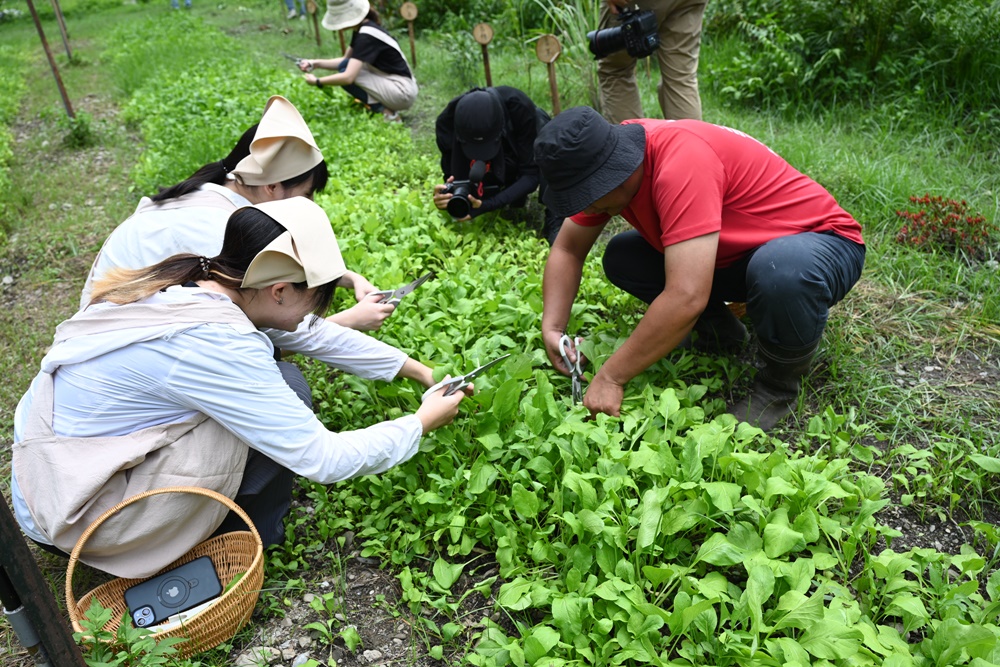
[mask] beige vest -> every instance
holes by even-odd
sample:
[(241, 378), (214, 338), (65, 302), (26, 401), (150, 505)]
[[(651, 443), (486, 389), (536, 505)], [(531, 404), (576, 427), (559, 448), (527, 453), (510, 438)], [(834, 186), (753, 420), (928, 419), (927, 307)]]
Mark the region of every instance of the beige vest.
[[(248, 451), (247, 445), (203, 414), (181, 422), (151, 427), (124, 436), (91, 438), (57, 436), (52, 432), (53, 376), (42, 372), (36, 380), (24, 438), (13, 445), (13, 464), (22, 495), (39, 530), (63, 551), (71, 552), (82, 533), (101, 514), (121, 501), (145, 491), (170, 486), (194, 486), (211, 489), (233, 498), (240, 485)], [(229, 510), (209, 498), (187, 494), (163, 494), (129, 505), (107, 521), (87, 541), (79, 560), (119, 577), (135, 578), (148, 576), (165, 567), (213, 533)], [(158, 305), (135, 303), (100, 312), (82, 312), (58, 326), (55, 343), (85, 335), (167, 323), (229, 323), (242, 330), (252, 326), (239, 308), (232, 303), (216, 302)]]

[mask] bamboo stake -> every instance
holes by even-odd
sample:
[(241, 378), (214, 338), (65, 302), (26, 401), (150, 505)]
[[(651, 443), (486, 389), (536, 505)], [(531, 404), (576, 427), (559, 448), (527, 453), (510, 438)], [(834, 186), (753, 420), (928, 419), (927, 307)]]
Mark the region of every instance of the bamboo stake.
[(68, 58), (72, 61), (73, 57), (69, 41), (68, 33), (64, 17), (58, 0), (50, 0), (53, 7), (61, 33), (62, 38)]
[(31, 13), (38, 33), (44, 50), (48, 59), (52, 72), (59, 90), (68, 116), (75, 119), (75, 113), (64, 86), (56, 63), (50, 49), (38, 14), (32, 0), (26, 0)]

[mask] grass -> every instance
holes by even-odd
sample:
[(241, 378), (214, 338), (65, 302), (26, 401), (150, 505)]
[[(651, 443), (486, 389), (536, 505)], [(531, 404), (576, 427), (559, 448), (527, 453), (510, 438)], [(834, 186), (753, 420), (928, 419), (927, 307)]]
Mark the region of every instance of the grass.
[[(987, 515), (998, 499), (988, 474), (969, 463), (969, 453), (1000, 454), (995, 425), (1000, 417), (1000, 390), (980, 375), (997, 379), (1000, 338), (997, 269), (906, 249), (892, 242), (898, 223), (893, 211), (906, 206), (908, 196), (927, 192), (965, 199), (992, 220), (1000, 219), (1000, 172), (993, 144), (954, 132), (952, 119), (932, 113), (894, 113), (891, 101), (794, 114), (723, 106), (707, 81), (702, 83), (705, 120), (734, 127), (755, 136), (828, 188), (862, 224), (869, 249), (862, 281), (831, 314), (822, 361), (803, 402), (803, 420), (790, 433), (805, 430), (810, 416), (831, 405), (839, 415), (853, 411), (851, 425), (858, 437), (889, 451), (908, 444), (936, 455), (937, 468), (914, 466), (915, 456), (898, 452), (881, 462), (925, 494), (913, 500), (924, 518), (942, 508), (948, 514), (961, 504), (974, 519)], [(96, 145), (78, 150), (63, 146), (60, 97), (49, 80), (40, 76), (25, 95), (15, 128), (20, 133), (8, 171), (12, 183), (3, 199), (8, 236), (0, 254), (0, 275), (12, 275), (16, 282), (1, 293), (8, 306), (0, 317), (0, 371), (8, 379), (0, 391), (2, 442), (9, 445), (14, 406), (35, 373), (57, 323), (73, 312), (86, 270), (106, 234), (130, 213), (143, 189), (133, 191), (142, 137), (119, 119), (116, 111), (149, 82), (171, 77), (185, 64), (213, 54), (195, 40), (183, 60), (169, 58), (173, 44), (152, 45), (155, 61), (124, 58), (108, 63), (102, 58), (112, 23), (127, 34), (128, 24), (152, 17), (167, 20), (167, 5), (122, 5), (86, 12), (67, 2), (76, 57), (71, 64), (55, 50), (73, 105), (93, 115)], [(483, 84), (478, 46), (467, 36), (428, 31), (418, 36), (420, 97), (407, 117), (417, 166), (426, 167), (426, 192), (439, 179), (432, 121), (447, 101), (473, 84)], [(292, 83), (297, 75), (281, 52), (314, 58), (334, 54), (337, 41), (324, 31), (324, 46), (318, 49), (305, 22), (286, 22), (280, 3), (247, 2), (239, 7), (196, 6), (192, 14), (226, 33), (226, 56), (284, 69)], [(494, 84), (519, 87), (551, 110), (545, 66), (535, 58), (530, 38), (499, 34), (490, 52)], [(563, 41), (568, 53), (558, 66), (562, 108), (589, 102), (593, 91), (582, 74), (587, 59), (574, 56), (580, 45)], [(0, 42), (32, 59), (33, 72), (46, 71), (30, 21), (0, 25)], [(641, 73), (643, 105), (649, 115), (656, 116), (655, 71)], [(351, 192), (334, 186), (329, 203), (349, 209), (349, 196), (378, 196), (378, 192)], [(710, 37), (703, 48), (702, 72), (712, 71), (713, 59), (732, 50), (713, 51)], [(4, 496), (9, 497), (9, 447), (3, 446), (0, 468)], [(42, 555), (39, 560), (59, 590), (60, 562)], [(340, 160), (349, 158), (338, 137), (320, 138)], [(291, 575), (279, 571), (269, 584), (280, 589)], [(638, 311), (634, 301), (622, 298), (613, 306)], [(525, 265), (524, 271), (540, 271), (540, 265)], [(225, 656), (213, 656), (213, 664), (223, 664)], [(303, 87), (302, 96), (321, 94)]]

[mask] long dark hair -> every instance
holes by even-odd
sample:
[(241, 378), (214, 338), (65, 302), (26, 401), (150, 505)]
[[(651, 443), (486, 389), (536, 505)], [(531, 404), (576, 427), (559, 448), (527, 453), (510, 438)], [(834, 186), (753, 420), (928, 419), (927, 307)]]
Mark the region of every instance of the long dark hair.
[(380, 15), (376, 9), (371, 6), (366, 16), (365, 20), (371, 21), (377, 25), (381, 25)]
[[(243, 279), (249, 265), (259, 252), (286, 230), (275, 220), (260, 210), (250, 207), (244, 207), (232, 213), (227, 223), (222, 249), (216, 257), (206, 258), (191, 254), (174, 255), (150, 267), (136, 270), (112, 269), (95, 283), (91, 302), (108, 301), (119, 304), (131, 303), (147, 297), (167, 287), (198, 280), (212, 280), (229, 289), (240, 291)], [(316, 288), (314, 314), (322, 317), (330, 307), (336, 283), (334, 281)], [(296, 290), (308, 290), (306, 282), (292, 284)]]
[[(250, 154), (250, 147), (259, 125), (255, 124), (242, 134), (239, 140), (229, 154), (222, 160), (206, 164), (185, 180), (168, 188), (161, 188), (158, 194), (150, 198), (157, 203), (183, 196), (197, 190), (206, 183), (221, 185), (225, 184), (227, 174), (235, 169), (239, 162)], [(310, 196), (325, 189), (329, 175), (325, 159), (310, 170), (281, 182), (286, 189), (295, 187), (311, 179), (311, 187)]]

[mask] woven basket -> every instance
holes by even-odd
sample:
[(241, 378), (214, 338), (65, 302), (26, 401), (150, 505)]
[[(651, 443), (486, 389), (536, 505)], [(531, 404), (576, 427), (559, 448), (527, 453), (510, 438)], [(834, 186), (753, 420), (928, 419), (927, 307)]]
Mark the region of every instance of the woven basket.
[(215, 499), (240, 516), (249, 527), (249, 531), (232, 532), (214, 537), (196, 546), (186, 554), (161, 570), (158, 574), (206, 555), (211, 558), (223, 588), (238, 575), (243, 575), (239, 581), (201, 612), (185, 621), (181, 626), (151, 635), (156, 640), (178, 636), (188, 640), (175, 646), (181, 659), (215, 647), (234, 636), (250, 618), (263, 583), (263, 544), (258, 532), (245, 512), (229, 498), (214, 491), (193, 487), (169, 487), (145, 492), (127, 499), (105, 512), (87, 528), (76, 543), (69, 560), (66, 577), (66, 603), (74, 630), (80, 632), (85, 631), (80, 623), (95, 598), (105, 609), (112, 609), (113, 615), (103, 629), (114, 634), (128, 611), (124, 598), (124, 590), (146, 579), (115, 579), (99, 586), (75, 600), (72, 586), (74, 571), (84, 544), (103, 522), (126, 506), (152, 496), (167, 493), (190, 493)]

